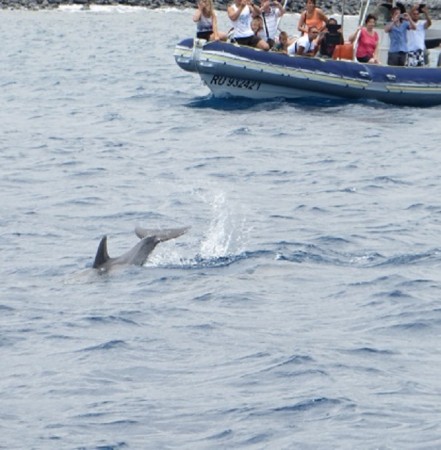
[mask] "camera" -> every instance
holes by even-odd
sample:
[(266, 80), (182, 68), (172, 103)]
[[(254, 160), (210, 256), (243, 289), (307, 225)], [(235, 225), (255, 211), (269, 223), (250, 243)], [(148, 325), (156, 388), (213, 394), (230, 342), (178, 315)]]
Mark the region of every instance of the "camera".
[(335, 24), (328, 24), (326, 27), (329, 33), (334, 34), (338, 32), (341, 28), (341, 25)]
[(427, 6), (424, 4), (420, 4), (418, 8), (418, 12), (421, 13), (423, 12), (423, 9)]

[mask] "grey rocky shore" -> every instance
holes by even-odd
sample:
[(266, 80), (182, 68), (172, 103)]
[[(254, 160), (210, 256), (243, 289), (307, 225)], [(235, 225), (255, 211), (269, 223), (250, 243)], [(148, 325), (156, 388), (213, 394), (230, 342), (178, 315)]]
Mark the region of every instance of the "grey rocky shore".
[[(55, 9), (62, 5), (82, 5), (87, 6), (92, 4), (103, 5), (120, 5), (144, 7), (149, 9), (153, 9), (169, 7), (184, 8), (194, 8), (196, 4), (196, 0), (0, 0), (0, 8), (5, 9), (28, 9), (32, 10), (45, 9)], [(341, 10), (342, 0), (318, 0), (317, 5), (328, 14), (341, 14)], [(428, 6), (432, 19), (441, 19), (441, 0), (427, 0), (425, 2)], [(304, 8), (305, 4), (305, 0), (287, 0), (286, 8), (288, 12), (301, 12)], [(352, 15), (358, 14), (358, 9), (360, 4), (360, 0), (346, 0), (344, 13)], [(215, 6), (217, 10), (225, 10), (231, 0), (214, 0)], [(410, 6), (410, 2), (403, 2), (406, 6)]]

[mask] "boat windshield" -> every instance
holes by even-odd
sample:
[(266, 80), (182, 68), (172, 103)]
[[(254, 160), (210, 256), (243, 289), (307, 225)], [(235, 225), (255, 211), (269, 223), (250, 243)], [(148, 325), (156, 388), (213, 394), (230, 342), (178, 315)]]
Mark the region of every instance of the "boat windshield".
[(393, 6), (393, 1), (383, 1), (376, 5), (371, 7), (369, 13), (374, 14), (377, 18), (376, 26), (381, 28), (388, 23), (391, 19), (391, 10)]
[(377, 17), (376, 26), (378, 28), (382, 28), (390, 21), (391, 17), (391, 10), (393, 6), (401, 6), (400, 2), (396, 2), (396, 4), (394, 0), (378, 0), (377, 2), (368, 0), (362, 0), (361, 5), (361, 10), (359, 20), (359, 24), (364, 24), (364, 19), (368, 14), (372, 14)]

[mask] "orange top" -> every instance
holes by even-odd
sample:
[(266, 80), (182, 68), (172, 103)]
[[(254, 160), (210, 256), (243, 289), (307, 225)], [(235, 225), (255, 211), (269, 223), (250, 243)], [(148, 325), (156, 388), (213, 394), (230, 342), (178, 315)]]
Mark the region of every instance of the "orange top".
[(320, 17), (317, 8), (315, 8), (312, 17), (308, 18), (306, 13), (305, 11), (305, 16), (304, 23), (307, 25), (308, 29), (313, 26), (318, 27), (316, 28), (320, 31), (324, 28), (326, 24)]

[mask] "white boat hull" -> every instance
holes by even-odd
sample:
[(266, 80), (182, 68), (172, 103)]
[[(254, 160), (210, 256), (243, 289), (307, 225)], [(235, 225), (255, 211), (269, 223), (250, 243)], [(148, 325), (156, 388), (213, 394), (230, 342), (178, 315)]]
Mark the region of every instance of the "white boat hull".
[[(305, 90), (271, 84), (263, 82), (218, 75), (206, 74), (201, 73), (200, 76), (205, 85), (210, 89), (214, 96), (218, 98), (241, 97), (259, 100), (278, 98), (291, 99), (305, 98)], [(311, 92), (309, 95), (313, 97), (321, 98), (338, 99), (339, 97), (329, 94), (325, 94)]]
[(292, 57), (279, 53), (261, 51), (228, 43), (197, 41), (188, 38), (177, 45), (175, 51), (175, 58), (178, 65), (186, 71), (197, 73), (215, 97), (244, 97), (254, 99), (268, 99), (281, 98), (292, 99), (307, 98), (376, 100), (391, 104), (415, 106), (432, 106), (441, 104), (441, 70), (437, 68), (424, 68), (396, 67), (361, 63), (345, 60), (338, 61), (298, 56)]

